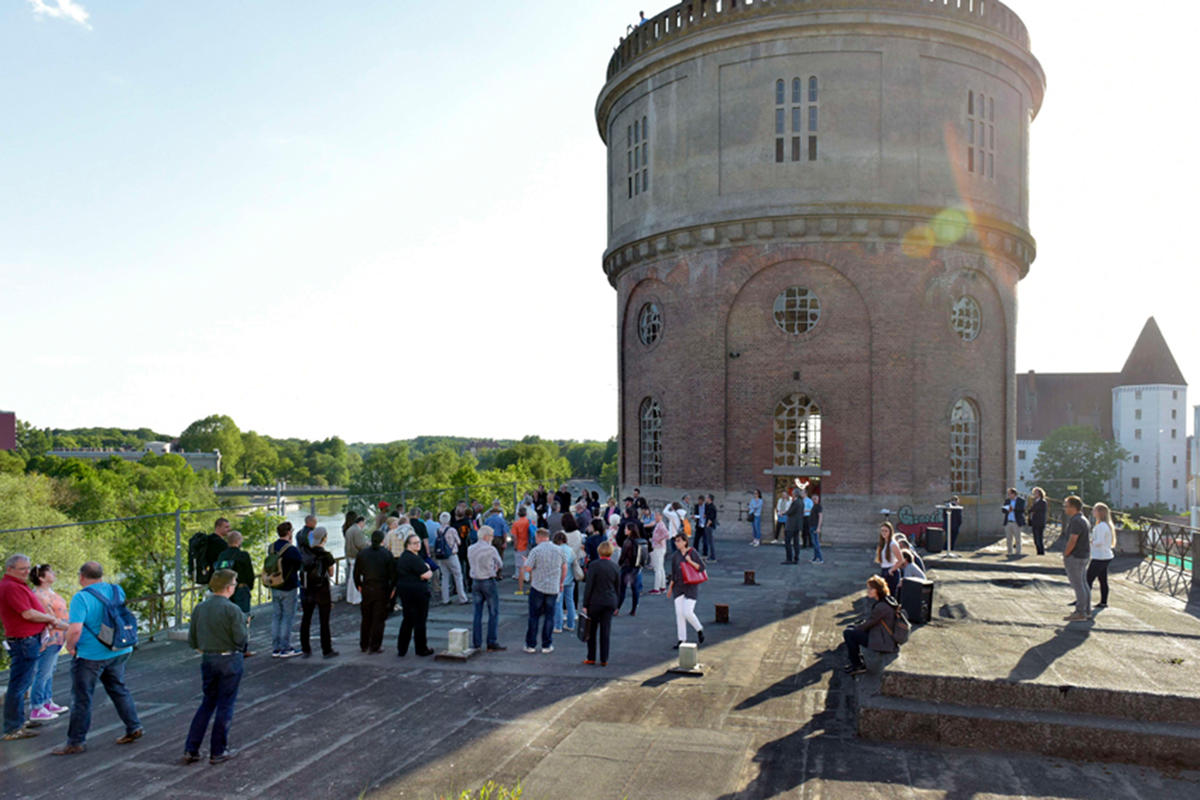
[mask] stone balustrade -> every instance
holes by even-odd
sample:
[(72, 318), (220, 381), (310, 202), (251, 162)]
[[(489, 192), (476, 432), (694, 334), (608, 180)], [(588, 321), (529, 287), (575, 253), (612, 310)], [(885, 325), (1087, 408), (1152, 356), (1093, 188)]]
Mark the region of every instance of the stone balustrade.
[(830, 11), (877, 11), (902, 12), (942, 16), (980, 26), (1005, 37), (1027, 50), (1030, 45), (1028, 32), (1024, 24), (1014, 12), (998, 0), (684, 0), (631, 29), (616, 47), (608, 65), (607, 79), (611, 80), (643, 55), (669, 43), (717, 25), (777, 14)]

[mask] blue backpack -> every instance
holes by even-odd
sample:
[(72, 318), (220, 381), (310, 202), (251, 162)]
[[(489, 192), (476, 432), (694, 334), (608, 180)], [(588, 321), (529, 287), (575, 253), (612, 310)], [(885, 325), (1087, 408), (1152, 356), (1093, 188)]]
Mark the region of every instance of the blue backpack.
[(103, 607), (102, 620), (98, 631), (87, 628), (100, 643), (112, 650), (122, 650), (137, 644), (138, 639), (137, 628), (137, 617), (125, 606), (125, 597), (119, 586), (110, 583), (114, 596), (121, 598), (118, 602), (110, 599), (91, 586), (85, 587), (84, 590), (100, 601)]
[(450, 549), (444, 532), (450, 528), (448, 527), (439, 530), (435, 536), (433, 554), (436, 559), (448, 559), (451, 555)]

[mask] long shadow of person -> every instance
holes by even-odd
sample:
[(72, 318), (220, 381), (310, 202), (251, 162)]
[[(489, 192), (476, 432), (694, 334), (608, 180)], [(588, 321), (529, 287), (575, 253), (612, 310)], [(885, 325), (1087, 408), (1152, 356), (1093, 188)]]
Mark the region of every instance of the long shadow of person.
[(1038, 677), (1057, 660), (1067, 653), (1083, 644), (1092, 631), (1092, 625), (1090, 621), (1086, 623), (1074, 623), (1061, 628), (1054, 637), (1027, 650), (1012, 669), (1007, 677), (1011, 681), (1023, 681), (1032, 680)]
[(752, 708), (770, 700), (786, 696), (802, 690), (818, 682), (824, 674), (834, 671), (837, 662), (835, 657), (837, 650), (832, 648), (818, 654), (817, 661), (799, 672), (784, 678), (739, 703), (734, 710), (741, 711)]

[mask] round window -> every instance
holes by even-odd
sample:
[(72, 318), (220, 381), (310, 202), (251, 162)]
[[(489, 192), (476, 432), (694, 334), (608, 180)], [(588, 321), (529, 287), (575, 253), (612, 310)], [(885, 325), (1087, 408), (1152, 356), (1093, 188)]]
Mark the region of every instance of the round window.
[(955, 332), (965, 341), (969, 342), (975, 340), (979, 334), (981, 325), (981, 310), (976, 300), (969, 296), (964, 295), (953, 304), (951, 312), (951, 325)]
[(796, 335), (804, 333), (815, 327), (820, 317), (820, 303), (816, 295), (804, 288), (792, 287), (787, 289), (776, 298), (773, 309), (774, 320), (781, 330), (787, 333)]
[(657, 303), (652, 302), (644, 304), (639, 312), (638, 323), (638, 333), (640, 341), (647, 346), (654, 344), (661, 336), (663, 325), (661, 313)]

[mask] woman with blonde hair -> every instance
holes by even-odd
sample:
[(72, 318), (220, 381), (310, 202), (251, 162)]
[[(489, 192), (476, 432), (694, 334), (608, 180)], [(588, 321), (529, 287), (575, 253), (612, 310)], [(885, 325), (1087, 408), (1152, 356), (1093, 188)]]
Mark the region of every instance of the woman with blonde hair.
[(900, 571), (903, 567), (901, 549), (895, 539), (895, 528), (890, 521), (884, 521), (880, 526), (874, 562), (880, 565), (880, 576), (886, 583), (891, 594), (896, 594), (900, 577)]
[(1109, 591), (1108, 580), (1108, 567), (1114, 556), (1114, 548), (1117, 542), (1115, 527), (1109, 507), (1103, 503), (1096, 503), (1093, 509), (1093, 524), (1090, 534), (1091, 559), (1086, 574), (1087, 587), (1090, 593), (1094, 581), (1099, 578), (1101, 601), (1094, 608), (1106, 608)]

